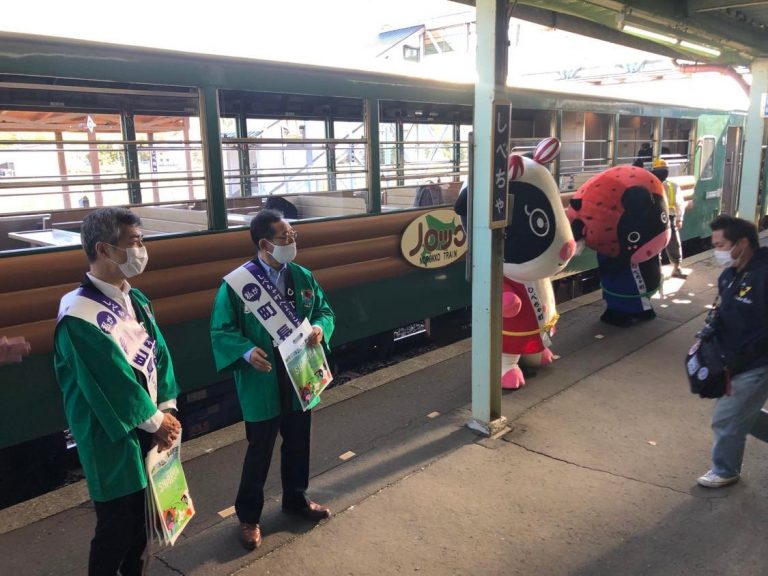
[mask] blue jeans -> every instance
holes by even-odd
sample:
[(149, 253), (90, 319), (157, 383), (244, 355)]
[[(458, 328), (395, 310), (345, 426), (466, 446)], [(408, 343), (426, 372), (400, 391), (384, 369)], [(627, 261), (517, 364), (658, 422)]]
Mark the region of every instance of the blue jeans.
[(711, 425), (714, 435), (714, 442), (712, 450), (713, 471), (720, 477), (732, 477), (740, 474), (747, 434), (751, 434), (761, 440), (768, 442), (768, 413), (762, 409), (768, 398), (768, 365), (735, 375), (731, 382), (731, 395), (718, 398), (714, 408)]

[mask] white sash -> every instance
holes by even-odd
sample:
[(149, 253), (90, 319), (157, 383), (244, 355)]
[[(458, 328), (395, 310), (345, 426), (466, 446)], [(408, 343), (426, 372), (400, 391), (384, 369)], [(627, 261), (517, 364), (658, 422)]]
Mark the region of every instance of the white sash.
[(543, 344), (547, 347), (551, 346), (551, 341), (550, 337), (552, 329), (547, 327), (547, 321), (543, 303), (538, 293), (536, 280), (532, 282), (522, 282), (536, 318), (540, 330), (540, 334)]
[[(266, 275), (261, 267), (253, 262), (249, 261), (223, 278), (227, 283), (243, 301), (246, 307), (256, 318), (270, 335), (277, 346), (287, 339), (301, 323), (293, 305), (286, 300)], [(285, 272), (290, 274), (290, 269)]]
[(142, 373), (146, 380), (148, 391), (153, 402), (157, 404), (157, 379), (155, 353), (156, 341), (148, 335), (145, 328), (135, 319), (129, 316), (122, 306), (97, 290), (89, 287), (81, 287), (63, 296), (61, 302), (57, 322), (67, 315), (79, 318), (95, 326), (114, 340), (123, 353), (128, 364)]
[[(631, 270), (634, 281), (640, 295), (647, 293), (647, 286), (643, 278), (641, 270), (638, 264), (631, 264)], [(650, 299), (641, 295), (640, 300), (643, 311), (647, 311), (653, 308)]]

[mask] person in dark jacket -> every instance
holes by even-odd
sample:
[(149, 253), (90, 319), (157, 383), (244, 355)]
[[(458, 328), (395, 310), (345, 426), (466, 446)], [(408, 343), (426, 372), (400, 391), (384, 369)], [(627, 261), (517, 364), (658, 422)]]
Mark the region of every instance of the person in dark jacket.
[(468, 221), (467, 223), (468, 215), (468, 186), (466, 182), (464, 182), (461, 188), (453, 209), (455, 213), (459, 215), (464, 229), (466, 232), (468, 229)]
[(700, 485), (711, 488), (718, 488), (739, 481), (747, 433), (768, 443), (768, 413), (762, 409), (768, 397), (768, 248), (760, 247), (757, 230), (752, 222), (722, 214), (711, 222), (714, 255), (718, 263), (725, 268), (717, 281), (720, 300), (715, 331), (731, 373), (731, 393), (718, 399), (713, 412), (712, 427), (714, 438), (712, 453), (712, 468), (697, 480)]

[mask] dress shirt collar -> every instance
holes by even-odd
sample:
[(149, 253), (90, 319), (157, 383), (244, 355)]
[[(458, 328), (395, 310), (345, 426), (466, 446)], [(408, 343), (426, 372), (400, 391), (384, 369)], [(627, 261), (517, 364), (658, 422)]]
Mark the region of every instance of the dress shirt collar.
[(287, 268), (287, 264), (283, 264), (279, 269), (275, 269), (270, 266), (266, 261), (262, 259), (260, 255), (258, 255), (258, 259), (262, 266), (265, 270), (270, 276), (279, 277), (285, 272)]
[(131, 287), (127, 280), (123, 281), (122, 289), (97, 278), (89, 272), (86, 272), (87, 276), (98, 290), (102, 292), (106, 296), (124, 305), (126, 301), (129, 301), (129, 294)]

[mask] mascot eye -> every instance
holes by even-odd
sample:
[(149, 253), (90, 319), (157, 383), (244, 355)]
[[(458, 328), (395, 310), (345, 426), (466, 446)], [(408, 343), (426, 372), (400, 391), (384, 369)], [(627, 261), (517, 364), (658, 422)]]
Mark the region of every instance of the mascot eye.
[(529, 216), (529, 227), (536, 236), (543, 237), (549, 232), (550, 224), (549, 220), (546, 214), (542, 209), (538, 208), (530, 212), (527, 205), (524, 208), (525, 214)]
[(633, 231), (628, 234), (627, 239), (630, 243), (635, 243), (639, 241), (641, 236), (639, 232), (635, 231)]
[(661, 221), (665, 224), (669, 223), (668, 222), (668, 215), (665, 213), (667, 212), (662, 212), (661, 217)]

